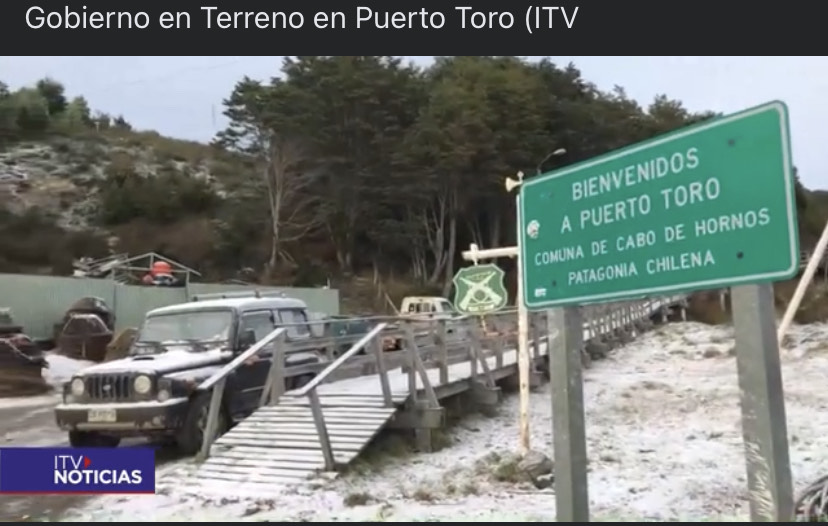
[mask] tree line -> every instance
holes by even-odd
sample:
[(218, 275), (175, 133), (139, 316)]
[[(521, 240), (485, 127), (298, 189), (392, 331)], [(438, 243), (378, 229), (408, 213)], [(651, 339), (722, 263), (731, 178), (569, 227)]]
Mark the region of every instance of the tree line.
[[(514, 194), (506, 193), (503, 180), (520, 170), (529, 175), (586, 159), (715, 116), (712, 112), (692, 113), (679, 102), (660, 94), (646, 108), (629, 97), (621, 86), (605, 92), (589, 82), (573, 64), (558, 66), (548, 59), (530, 63), (515, 57), (437, 57), (429, 67), (419, 67), (390, 56), (301, 56), (285, 58), (278, 75), (267, 81), (242, 78), (222, 104), (229, 123), (208, 148), (133, 132), (125, 119), (91, 111), (84, 97), (68, 99), (58, 81), (47, 79), (13, 92), (0, 82), (0, 149), (5, 142), (88, 129), (151, 138), (151, 147), (167, 159), (150, 178), (141, 173), (136, 160), (122, 152), (109, 155), (102, 177), (90, 190), (99, 197), (94, 226), (119, 232), (132, 224), (132, 233), (121, 237), (138, 240), (128, 251), (159, 250), (216, 277), (232, 277), (243, 266), (304, 285), (323, 282), (325, 277), (373, 271), (374, 275), (395, 275), (447, 292), (461, 252), (473, 242), (485, 248), (515, 244)], [(797, 199), (801, 210), (808, 208), (807, 192), (798, 184)], [(192, 177), (205, 161), (213, 180)], [(149, 247), (146, 240), (154, 238), (158, 227), (162, 240)]]
[(12, 92), (6, 83), (0, 81), (0, 145), (22, 139), (42, 137), (44, 133), (51, 131), (62, 131), (66, 132), (86, 128), (107, 129), (111, 127), (129, 131), (131, 127), (122, 116), (115, 117), (100, 111), (92, 112), (87, 101), (82, 95), (69, 99), (65, 94), (65, 87), (56, 80), (47, 77), (40, 80), (32, 87), (23, 87)]
[[(243, 78), (223, 104), (231, 125), (217, 136), (215, 144), (255, 159), (268, 197), (270, 250), (266, 265), (272, 269), (302, 250), (302, 240), (326, 244), (339, 270), (346, 273), (369, 268), (380, 274), (398, 272), (448, 291), (460, 251), (473, 242), (488, 248), (515, 243), (514, 197), (504, 190), (504, 179), (520, 170), (529, 174), (554, 168), (555, 164), (576, 162), (714, 116), (710, 113), (691, 113), (679, 102), (660, 95), (646, 108), (629, 98), (620, 86), (606, 93), (587, 81), (573, 64), (561, 68), (547, 59), (533, 64), (514, 57), (438, 57), (430, 67), (420, 68), (389, 56), (301, 56), (284, 59), (281, 75), (266, 82)], [(563, 148), (565, 156), (549, 156)]]

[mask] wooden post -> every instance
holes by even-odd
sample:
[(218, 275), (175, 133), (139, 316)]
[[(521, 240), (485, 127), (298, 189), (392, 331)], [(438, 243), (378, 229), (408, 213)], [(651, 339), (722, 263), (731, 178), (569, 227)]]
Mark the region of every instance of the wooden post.
[(587, 481), (587, 464), (581, 352), (583, 341), (583, 316), (577, 307), (561, 309), (561, 315), (558, 322), (562, 335), (562, 344), (550, 354), (550, 375), (552, 379), (552, 405), (555, 470), (555, 494), (557, 522), (589, 522), (589, 505)]
[(270, 391), (270, 404), (274, 405), (278, 403), (279, 397), (285, 392), (285, 376), (286, 354), (286, 348), (285, 335), (281, 334), (273, 345), (273, 350), (271, 358), (272, 361), (270, 371), (271, 380)]
[(538, 359), (540, 356), (540, 340), (538, 322), (539, 324), (538, 316), (537, 312), (530, 314), (531, 326), (532, 350), (532, 354), (534, 359)]
[(601, 306), (600, 328), (602, 336), (609, 334), (611, 332), (609, 316), (609, 311), (606, 306)]
[(213, 387), (210, 398), (207, 421), (203, 430), (202, 445), (199, 457), (202, 461), (209, 457), (213, 440), (217, 432), (218, 422), (220, 414), (224, 390), (226, 382), (226, 378), (221, 378)]
[(556, 337), (558, 333), (558, 329), (556, 327), (554, 317), (554, 310), (545, 310), (546, 330), (547, 337), (546, 340), (547, 349), (546, 349), (548, 357), (551, 354)]
[(479, 340), (476, 336), (476, 328), (473, 323), (469, 323), (467, 335), (470, 344), (467, 348), (467, 353), (470, 363), (470, 376), (471, 380), (476, 380), (478, 372), (478, 363), (476, 357), (477, 354), (474, 347)]
[(335, 459), (327, 429), (321, 404), (318, 394), (317, 389), (313, 387), (308, 394), (308, 396), (311, 406), (312, 415), (322, 451), (326, 471), (332, 471), (335, 469)]
[(828, 223), (827, 223), (812, 255), (811, 256), (780, 323), (777, 332), (777, 341), (780, 347), (785, 335), (799, 307), (807, 289), (813, 278), (828, 248)]
[(441, 385), (445, 385), (449, 383), (448, 372), (449, 361), (448, 358), (447, 333), (446, 320), (443, 319), (438, 321), (438, 332), (437, 336), (438, 354), (440, 363), (439, 368), (439, 381)]
[(494, 347), (495, 357), (495, 365), (497, 369), (501, 369), (503, 366), (504, 340), (504, 337), (498, 332), (491, 340)]
[(394, 407), (385, 359), (383, 345), (382, 347), (381, 333), (374, 337), (371, 343), (376, 360), (377, 366), (377, 373), (379, 377), (385, 407)]
[(741, 398), (743, 435), (747, 468), (751, 522), (789, 522), (793, 520), (794, 508), (786, 416), (779, 351), (775, 330), (775, 316), (773, 288), (771, 284), (733, 287), (731, 296), (736, 342), (736, 357)]
[(479, 362), (484, 374), (486, 386), (489, 387), (495, 387), (495, 381), (485, 355), (479, 331), (479, 328), (472, 331), (470, 335), (471, 335), (472, 344), (471, 349), (472, 355), (472, 359), (475, 364)]
[(417, 351), (413, 329), (410, 322), (405, 322), (404, 326), (405, 342), (405, 361), (407, 368), (407, 375), (409, 392), (411, 397), (414, 401), (418, 400), (418, 392), (416, 378), (416, 373), (413, 356)]

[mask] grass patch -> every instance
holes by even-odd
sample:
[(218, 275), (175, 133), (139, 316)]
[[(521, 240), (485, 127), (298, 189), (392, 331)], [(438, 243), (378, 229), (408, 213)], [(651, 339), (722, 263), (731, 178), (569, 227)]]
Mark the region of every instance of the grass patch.
[(379, 471), (391, 462), (407, 458), (416, 453), (413, 438), (410, 434), (403, 431), (391, 430), (385, 430), (362, 452), (360, 456), (350, 463), (342, 474), (359, 476)]

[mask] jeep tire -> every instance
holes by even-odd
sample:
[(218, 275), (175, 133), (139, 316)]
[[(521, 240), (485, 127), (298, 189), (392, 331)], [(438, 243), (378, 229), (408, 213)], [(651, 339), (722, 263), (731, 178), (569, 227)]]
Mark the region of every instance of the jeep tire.
[(117, 447), (121, 441), (120, 437), (105, 435), (98, 433), (85, 431), (73, 430), (68, 433), (69, 442), (72, 447), (78, 448), (101, 447)]
[[(194, 455), (200, 451), (202, 444), (209, 411), (211, 396), (211, 392), (200, 394), (193, 398), (190, 404), (182, 427), (176, 435), (175, 440), (179, 450), (184, 454), (190, 456)], [(218, 415), (217, 431), (214, 440), (223, 434), (228, 429), (228, 423), (225, 411), (221, 408)]]
[(311, 374), (305, 374), (307, 375), (302, 375), (295, 377), (290, 380), (290, 385), (289, 389), (299, 389), (303, 387), (309, 383), (313, 380), (315, 376)]

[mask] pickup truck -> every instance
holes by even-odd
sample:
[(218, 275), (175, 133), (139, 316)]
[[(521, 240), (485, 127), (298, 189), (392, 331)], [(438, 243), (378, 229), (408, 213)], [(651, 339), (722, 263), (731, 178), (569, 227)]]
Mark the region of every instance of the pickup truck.
[[(415, 336), (428, 332), (429, 337), (435, 320), (447, 320), (447, 335), (456, 334), (458, 327), (458, 320), (465, 318), (456, 312), (451, 303), (443, 297), (427, 296), (407, 296), (402, 301), (400, 311), (400, 318), (411, 320)], [(398, 350), (402, 348), (403, 344), (400, 337), (386, 339), (383, 346), (388, 350)], [(392, 324), (392, 328), (396, 328), (397, 324)]]

